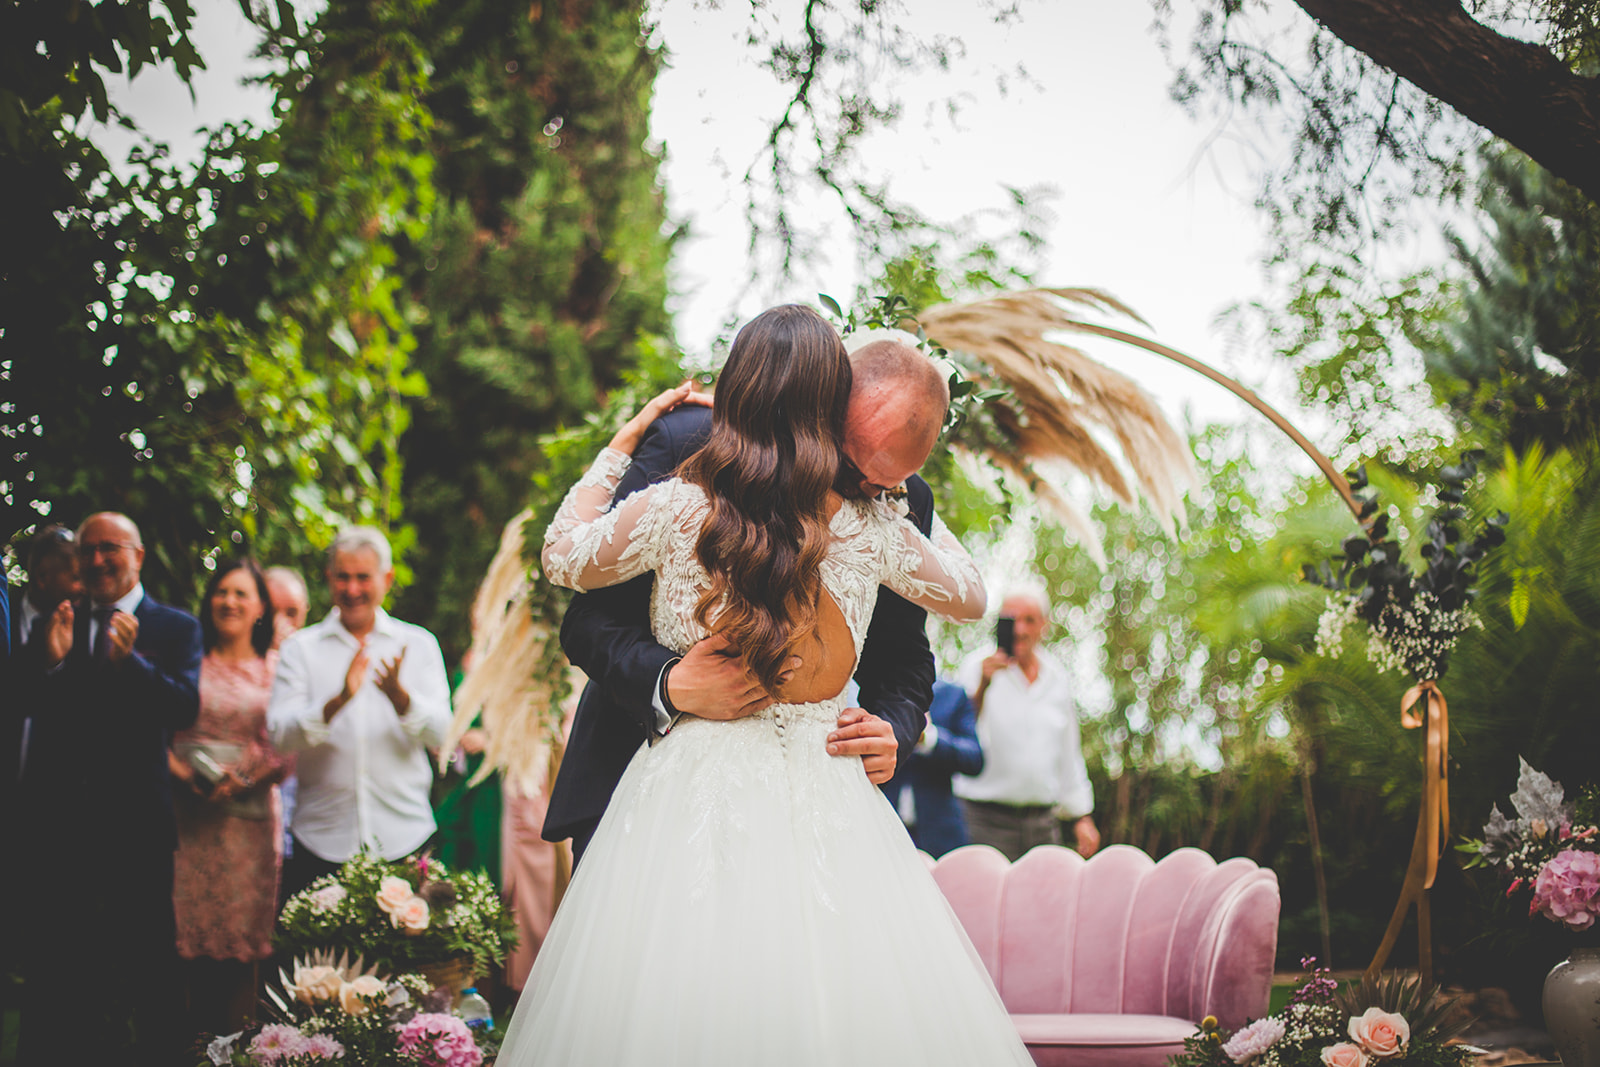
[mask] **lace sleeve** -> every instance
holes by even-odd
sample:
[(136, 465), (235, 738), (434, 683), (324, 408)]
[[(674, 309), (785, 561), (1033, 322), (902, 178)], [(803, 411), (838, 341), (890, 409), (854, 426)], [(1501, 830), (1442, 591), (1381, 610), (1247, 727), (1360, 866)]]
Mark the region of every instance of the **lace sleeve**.
[(654, 568), (659, 563), (666, 530), (670, 523), (670, 482), (652, 485), (630, 496), (616, 509), (610, 509), (617, 485), (632, 463), (629, 455), (609, 448), (603, 450), (582, 478), (570, 490), (546, 532), (541, 560), (547, 577), (556, 584), (580, 591), (618, 584)]
[(887, 550), (884, 556), (883, 584), (917, 605), (954, 621), (972, 621), (982, 617), (987, 608), (987, 593), (975, 563), (935, 513), (931, 539), (924, 536), (909, 520), (893, 517), (886, 521)]

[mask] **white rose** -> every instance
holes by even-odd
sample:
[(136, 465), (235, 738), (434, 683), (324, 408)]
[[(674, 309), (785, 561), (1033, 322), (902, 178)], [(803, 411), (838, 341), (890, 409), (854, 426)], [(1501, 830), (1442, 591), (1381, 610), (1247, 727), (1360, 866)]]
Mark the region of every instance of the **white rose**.
[(358, 1015), (366, 1013), (371, 1006), (370, 1000), (383, 996), (385, 991), (383, 983), (374, 975), (363, 975), (351, 981), (342, 983), (339, 993), (340, 1005), (347, 1014)]

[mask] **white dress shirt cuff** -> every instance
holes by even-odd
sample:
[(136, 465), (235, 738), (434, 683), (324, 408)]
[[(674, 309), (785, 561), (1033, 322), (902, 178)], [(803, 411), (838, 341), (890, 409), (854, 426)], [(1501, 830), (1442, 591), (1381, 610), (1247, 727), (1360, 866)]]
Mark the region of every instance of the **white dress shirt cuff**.
[(925, 755), (931, 753), (936, 746), (940, 737), (938, 727), (930, 722), (926, 725), (924, 733), (914, 749), (914, 753)]
[(665, 705), (662, 694), (663, 683), (668, 670), (677, 663), (682, 661), (680, 656), (669, 661), (663, 667), (659, 674), (652, 692), (652, 705), (655, 715), (655, 736), (665, 735), (672, 727), (674, 720)]
[(314, 709), (306, 716), (300, 720), (301, 733), (306, 747), (313, 747), (326, 744), (331, 732), (331, 725), (323, 720), (322, 709)]
[[(408, 706), (406, 714), (402, 715), (397, 715), (403, 731), (414, 740), (422, 740), (433, 720), (432, 709), (425, 707), (414, 698)], [(391, 703), (390, 707), (391, 713), (393, 709)]]

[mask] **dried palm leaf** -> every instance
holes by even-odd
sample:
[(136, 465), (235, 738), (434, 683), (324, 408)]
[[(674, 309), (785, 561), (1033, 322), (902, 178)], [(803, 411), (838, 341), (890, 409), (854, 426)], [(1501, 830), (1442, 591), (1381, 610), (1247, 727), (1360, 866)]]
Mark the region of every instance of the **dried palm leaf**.
[(941, 305), (925, 310), (917, 320), (928, 337), (964, 362), (983, 386), (1009, 389), (1011, 400), (993, 404), (991, 415), (1000, 440), (979, 439), (975, 446), (990, 462), (1017, 475), (1098, 554), (1099, 546), (1085, 518), (1049, 476), (1069, 469), (1080, 471), (1124, 503), (1132, 506), (1142, 497), (1169, 534), (1183, 519), (1182, 496), (1197, 483), (1186, 441), (1170, 425), (1152, 398), (1133, 379), (1048, 336), (1065, 332), (1096, 332), (1092, 324), (1074, 316), (1069, 308), (1117, 313), (1142, 323), (1138, 315), (1111, 295), (1092, 289), (1052, 288), (1007, 293), (963, 304)]
[[(496, 554), (477, 593), (472, 610), (473, 641), (468, 659), (469, 668), (454, 696), (454, 718), (441, 750), (441, 760), (446, 762), (463, 735), (480, 719), (486, 736), (485, 759), (471, 782), (478, 783), (498, 768), (507, 787), (529, 797), (543, 790), (559, 759), (562, 737), (554, 725), (571, 716), (571, 706), (559, 718), (543, 713), (555, 702), (556, 681), (542, 668), (547, 647), (553, 636), (546, 625), (535, 621), (529, 606), (532, 578), (523, 555), (523, 529), (531, 512), (524, 511), (507, 524)], [(573, 704), (583, 685), (581, 673), (569, 668), (576, 677), (567, 703)]]

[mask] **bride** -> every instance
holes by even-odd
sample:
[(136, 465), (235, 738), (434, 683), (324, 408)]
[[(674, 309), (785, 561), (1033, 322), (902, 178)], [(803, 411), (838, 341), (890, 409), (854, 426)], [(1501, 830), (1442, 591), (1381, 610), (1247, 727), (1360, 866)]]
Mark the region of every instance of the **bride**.
[(751, 717), (719, 722), (685, 716), (658, 744), (641, 747), (626, 770), (558, 912), (507, 1033), (498, 1062), (511, 1067), (655, 1065), (1031, 1064), (993, 985), (897, 817), (855, 759), (827, 755), (824, 740), (836, 724), (881, 584), (951, 620), (973, 620), (985, 611), (985, 591), (971, 559), (936, 519), (931, 542), (883, 501), (844, 500), (834, 489), (852, 374), (838, 333), (809, 308), (772, 308), (745, 326), (735, 341), (715, 395), (711, 438), (674, 476), (612, 505), (614, 492), (646, 427), (678, 403), (701, 402), (686, 385), (660, 395), (621, 430), (567, 497), (547, 534), (542, 561), (549, 579), (578, 590), (595, 589), (653, 570), (652, 625), (657, 641), (681, 652), (712, 632), (727, 637), (778, 702)]

